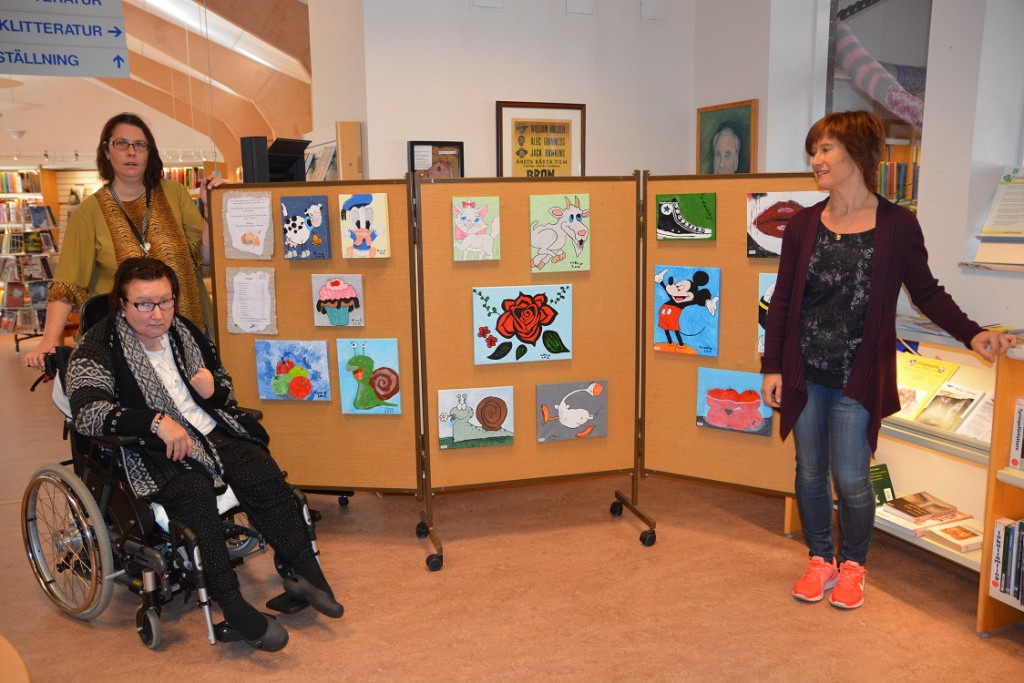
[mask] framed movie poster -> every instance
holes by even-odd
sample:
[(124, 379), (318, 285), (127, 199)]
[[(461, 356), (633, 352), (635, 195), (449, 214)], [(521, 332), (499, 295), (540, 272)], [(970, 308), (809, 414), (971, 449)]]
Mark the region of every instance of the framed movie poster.
[(497, 175), (511, 177), (556, 177), (581, 176), (585, 174), (585, 105), (552, 103), (498, 101), (496, 105)]
[(408, 146), (408, 170), (417, 172), (429, 178), (455, 178), (464, 177), (464, 143), (460, 141), (409, 141)]
[(758, 100), (755, 99), (701, 108), (697, 109), (697, 174), (709, 174), (753, 173), (757, 171), (757, 116)]

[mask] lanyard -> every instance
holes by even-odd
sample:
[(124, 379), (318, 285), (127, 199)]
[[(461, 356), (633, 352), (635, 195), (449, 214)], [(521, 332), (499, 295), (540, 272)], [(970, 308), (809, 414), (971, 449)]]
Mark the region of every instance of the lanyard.
[(144, 256), (148, 256), (151, 245), (145, 238), (147, 230), (151, 206), (151, 188), (146, 187), (146, 210), (144, 214), (140, 231), (129, 216), (111, 183), (107, 186), (110, 193), (118, 207), (122, 212), (141, 248)]

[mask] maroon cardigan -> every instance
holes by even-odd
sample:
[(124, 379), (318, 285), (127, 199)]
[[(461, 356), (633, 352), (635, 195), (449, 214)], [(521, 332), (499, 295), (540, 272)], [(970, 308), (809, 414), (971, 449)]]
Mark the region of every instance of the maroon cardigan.
[[(876, 449), (881, 419), (900, 410), (896, 380), (896, 343), (895, 316), (901, 285), (906, 285), (911, 301), (925, 315), (969, 348), (971, 339), (983, 329), (962, 311), (933, 275), (928, 265), (923, 233), (915, 215), (879, 196), (869, 298), (861, 345), (855, 359), (843, 394), (862, 404), (870, 413), (868, 436), (872, 452)], [(781, 434), (784, 439), (793, 428), (807, 401), (804, 365), (801, 347), (803, 300), (809, 262), (826, 199), (794, 216), (785, 229), (777, 279), (767, 318), (764, 353), (761, 366), (762, 374), (782, 374)]]

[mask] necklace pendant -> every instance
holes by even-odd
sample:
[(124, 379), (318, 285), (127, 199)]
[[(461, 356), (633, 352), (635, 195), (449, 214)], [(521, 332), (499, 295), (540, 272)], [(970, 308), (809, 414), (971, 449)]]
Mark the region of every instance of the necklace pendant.
[(842, 239), (842, 235), (838, 233), (835, 233), (834, 237), (835, 241), (839, 241)]
[(145, 256), (148, 256), (149, 252), (151, 248), (151, 244), (148, 242), (146, 242), (141, 245)]

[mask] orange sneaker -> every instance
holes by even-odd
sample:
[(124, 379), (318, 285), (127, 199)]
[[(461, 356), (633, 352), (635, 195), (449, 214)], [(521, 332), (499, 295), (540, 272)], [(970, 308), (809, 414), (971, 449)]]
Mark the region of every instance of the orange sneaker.
[(792, 594), (796, 599), (807, 602), (819, 602), (824, 596), (825, 591), (834, 587), (840, 575), (837, 569), (834, 557), (830, 563), (826, 563), (821, 556), (811, 556), (809, 560), (809, 566), (805, 574), (798, 580), (794, 586)]
[(864, 595), (865, 577), (868, 571), (855, 561), (845, 561), (840, 566), (839, 579), (829, 599), (830, 603), (835, 607), (842, 609), (856, 609), (864, 603)]

